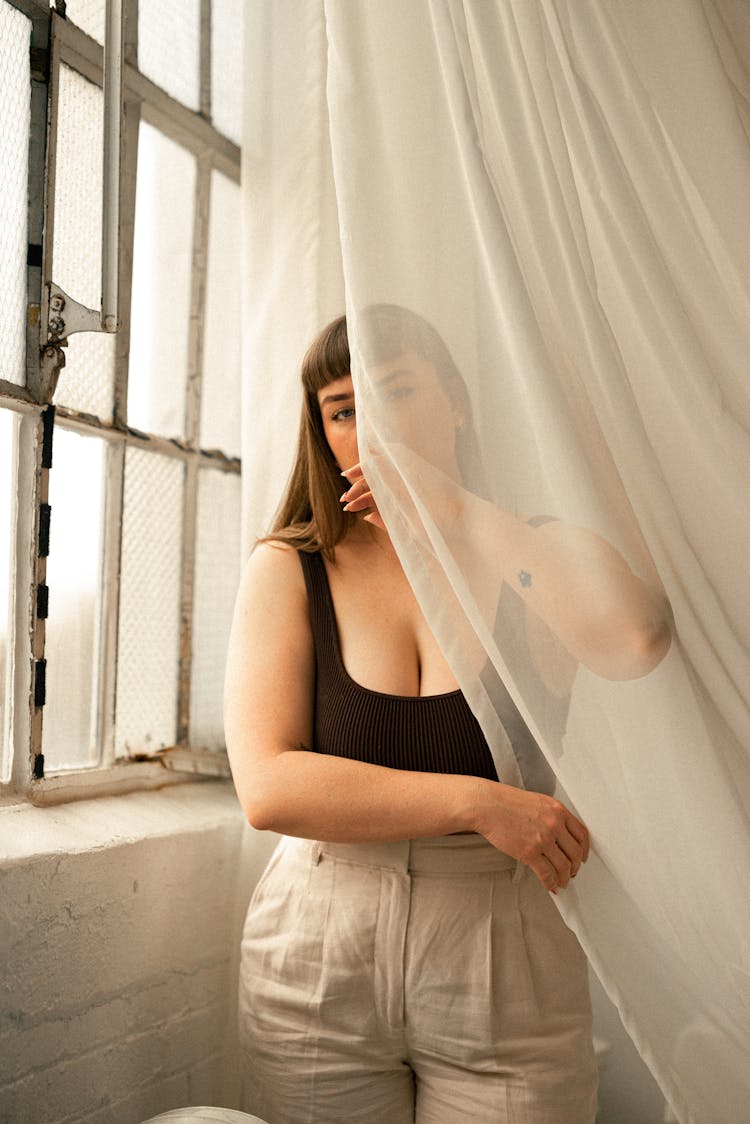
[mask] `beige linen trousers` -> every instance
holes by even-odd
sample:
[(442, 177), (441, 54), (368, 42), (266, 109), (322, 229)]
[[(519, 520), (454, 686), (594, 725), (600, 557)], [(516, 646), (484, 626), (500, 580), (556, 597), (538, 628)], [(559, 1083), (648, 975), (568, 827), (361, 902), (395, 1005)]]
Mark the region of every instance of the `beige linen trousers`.
[(249, 908), (242, 941), (239, 1006), (245, 1109), (274, 1124), (469, 1124), (592, 1124), (595, 1116), (597, 1074), (593, 1050), (586, 961), (577, 940), (532, 872), (476, 835), (466, 834), (419, 840), (374, 844), (331, 844), (283, 838), (258, 885)]

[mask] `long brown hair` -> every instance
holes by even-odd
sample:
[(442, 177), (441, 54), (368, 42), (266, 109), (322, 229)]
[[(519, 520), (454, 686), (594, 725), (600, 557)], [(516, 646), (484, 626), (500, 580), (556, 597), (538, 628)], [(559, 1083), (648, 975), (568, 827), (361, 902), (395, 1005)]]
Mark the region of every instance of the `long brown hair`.
[(327, 442), (317, 395), (319, 390), (336, 380), (350, 374), (350, 359), (345, 316), (340, 316), (327, 325), (311, 344), (303, 359), (301, 370), (303, 403), (295, 461), (285, 493), (266, 541), (271, 540), (288, 542), (297, 549), (309, 552), (322, 551), (331, 559), (337, 543), (344, 537), (348, 523), (355, 517), (343, 511), (339, 498), (346, 485)]
[[(295, 462), (286, 490), (269, 535), (263, 541), (284, 541), (306, 552), (322, 552), (330, 559), (355, 516), (343, 511), (339, 497), (346, 485), (326, 439), (317, 391), (352, 372), (345, 316), (340, 316), (327, 325), (314, 340), (304, 357), (301, 370), (303, 404)], [(358, 341), (363, 361), (368, 366), (386, 362), (413, 350), (432, 364), (451, 402), (459, 409), (464, 421), (457, 435), (456, 453), (464, 484), (474, 491), (481, 491), (481, 471), (467, 388), (442, 338), (424, 318), (400, 306), (389, 304), (368, 305), (357, 317)]]

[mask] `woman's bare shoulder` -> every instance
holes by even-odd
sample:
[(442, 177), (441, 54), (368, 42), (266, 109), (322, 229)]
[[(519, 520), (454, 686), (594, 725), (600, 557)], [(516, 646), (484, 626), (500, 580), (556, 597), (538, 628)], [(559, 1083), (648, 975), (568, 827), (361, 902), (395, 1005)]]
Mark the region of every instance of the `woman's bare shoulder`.
[(229, 653), (234, 653), (243, 664), (257, 652), (262, 652), (261, 665), (268, 666), (271, 652), (278, 652), (278, 660), (289, 660), (294, 652), (298, 656), (308, 653), (312, 640), (308, 601), (303, 572), (295, 549), (285, 544), (264, 541), (256, 547), (245, 563), (236, 600)]
[(263, 541), (256, 546), (246, 561), (241, 576), (237, 598), (236, 614), (262, 618), (269, 622), (274, 616), (280, 621), (292, 618), (307, 619), (307, 596), (303, 571), (295, 548), (286, 543), (275, 541)]
[(267, 588), (304, 588), (304, 580), (297, 549), (291, 544), (277, 540), (263, 540), (255, 546), (245, 563), (243, 574), (243, 581), (248, 581), (255, 586), (259, 584)]
[(314, 672), (314, 644), (302, 568), (293, 547), (265, 541), (257, 546), (245, 563), (237, 599), (228, 649), (224, 709), (227, 743), (238, 792), (248, 794), (256, 780), (251, 775), (259, 762), (282, 749), (301, 744), (310, 744)]

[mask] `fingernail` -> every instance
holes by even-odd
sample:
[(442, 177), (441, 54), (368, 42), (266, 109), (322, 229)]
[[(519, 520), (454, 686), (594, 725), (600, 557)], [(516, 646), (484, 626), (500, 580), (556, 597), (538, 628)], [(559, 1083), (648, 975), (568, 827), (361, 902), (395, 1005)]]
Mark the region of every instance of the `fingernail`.
[(340, 496), (340, 502), (343, 502), (347, 497), (349, 495), (350, 489), (346, 491)]
[(352, 505), (350, 504), (352, 503), (348, 503), (344, 505), (343, 510), (345, 511), (349, 511)]

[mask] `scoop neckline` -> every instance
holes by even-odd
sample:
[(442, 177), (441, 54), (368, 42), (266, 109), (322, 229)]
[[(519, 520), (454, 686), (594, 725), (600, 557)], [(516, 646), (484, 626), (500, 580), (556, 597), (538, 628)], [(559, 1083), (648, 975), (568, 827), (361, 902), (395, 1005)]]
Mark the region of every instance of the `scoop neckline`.
[(451, 699), (462, 695), (461, 689), (457, 688), (448, 692), (425, 695), (404, 695), (387, 693), (364, 686), (355, 680), (350, 674), (344, 664), (339, 635), (337, 618), (326, 565), (322, 554), (318, 552), (317, 556), (323, 571), (326, 597), (329, 605), (334, 644), (335, 655), (340, 669), (348, 683), (359, 692), (375, 697), (409, 703), (425, 703)]

